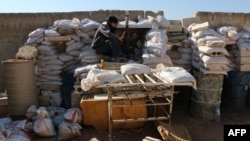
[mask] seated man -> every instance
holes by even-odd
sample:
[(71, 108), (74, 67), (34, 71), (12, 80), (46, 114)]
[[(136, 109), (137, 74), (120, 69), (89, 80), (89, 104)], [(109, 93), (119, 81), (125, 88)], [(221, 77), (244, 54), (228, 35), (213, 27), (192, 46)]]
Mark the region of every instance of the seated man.
[(97, 54), (99, 55), (106, 56), (114, 58), (116, 62), (118, 62), (120, 61), (120, 57), (122, 54), (120, 44), (124, 38), (125, 32), (123, 34), (121, 38), (114, 34), (117, 28), (118, 23), (118, 19), (116, 17), (112, 16), (110, 16), (107, 21), (107, 24), (101, 24), (99, 28), (97, 30), (91, 46), (95, 49)]

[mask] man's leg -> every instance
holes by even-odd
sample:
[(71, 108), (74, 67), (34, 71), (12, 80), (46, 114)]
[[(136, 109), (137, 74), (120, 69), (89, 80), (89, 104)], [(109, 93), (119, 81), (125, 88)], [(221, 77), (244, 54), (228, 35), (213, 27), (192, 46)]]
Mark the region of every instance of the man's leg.
[(113, 38), (111, 38), (110, 41), (110, 43), (112, 54), (115, 59), (115, 60), (119, 61), (119, 59), (122, 54), (121, 48), (119, 43), (117, 39)]

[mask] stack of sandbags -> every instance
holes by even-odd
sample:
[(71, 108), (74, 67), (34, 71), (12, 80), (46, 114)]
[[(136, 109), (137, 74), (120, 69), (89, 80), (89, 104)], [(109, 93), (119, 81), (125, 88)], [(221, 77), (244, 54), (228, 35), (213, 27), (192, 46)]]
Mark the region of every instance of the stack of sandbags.
[(247, 26), (243, 27), (244, 30), (240, 33), (240, 37), (237, 42), (237, 47), (239, 48), (235, 51), (236, 61), (236, 70), (241, 71), (250, 71), (250, 28)]
[(181, 57), (177, 59), (172, 59), (173, 64), (174, 66), (183, 68), (187, 71), (189, 72), (191, 71), (192, 61), (192, 52), (193, 52), (192, 48), (188, 47), (179, 47), (178, 46), (177, 51), (180, 55)]
[(168, 55), (166, 55), (166, 52), (169, 48), (167, 44), (168, 39), (166, 34), (166, 30), (160, 29), (156, 27), (153, 27), (146, 35), (145, 48), (144, 52), (142, 56), (143, 62), (143, 64), (150, 66), (151, 68), (155, 68), (157, 64), (163, 63), (165, 66), (172, 66), (172, 62)]
[(45, 45), (41, 44), (42, 45), (37, 46), (38, 51), (38, 55), (36, 63), (36, 68), (37, 84), (40, 85), (62, 85), (61, 79), (60, 76), (61, 70), (63, 69), (64, 65), (64, 63), (59, 59), (58, 54), (59, 56), (58, 52), (54, 46)]
[(205, 74), (225, 74), (225, 76), (230, 69), (228, 65), (232, 62), (225, 56), (229, 56), (229, 54), (225, 47), (226, 46), (225, 39), (222, 35), (218, 34), (214, 29), (208, 28), (209, 27), (208, 23), (194, 24), (196, 23), (192, 24), (188, 27), (188, 30), (192, 36), (190, 39), (193, 43), (192, 47), (193, 51), (192, 58), (192, 64), (195, 69), (197, 69)]
[[(97, 62), (96, 55), (92, 50), (89, 54), (90, 47), (90, 43), (91, 44), (96, 31), (100, 24), (96, 22), (86, 18), (81, 21), (76, 18), (71, 19), (66, 19), (56, 20), (52, 26), (47, 28), (38, 28), (30, 33), (28, 39), (25, 44), (38, 48), (38, 55), (36, 65), (37, 63), (37, 74), (38, 78), (37, 81), (38, 85), (44, 84), (49, 85), (53, 84), (56, 85), (62, 85), (60, 77), (59, 79), (61, 73), (74, 73), (75, 68), (81, 65), (81, 60), (85, 65), (86, 63), (91, 64)], [(91, 55), (91, 57), (88, 56)], [(95, 56), (95, 58), (92, 57)]]

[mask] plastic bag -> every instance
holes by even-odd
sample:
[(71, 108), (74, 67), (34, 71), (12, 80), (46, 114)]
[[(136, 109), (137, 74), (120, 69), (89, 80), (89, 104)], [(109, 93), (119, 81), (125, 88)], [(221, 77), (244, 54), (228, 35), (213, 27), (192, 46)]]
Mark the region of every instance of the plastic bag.
[(83, 128), (79, 125), (80, 124), (69, 122), (64, 122), (60, 124), (58, 128), (58, 132), (59, 134), (58, 139), (59, 141), (68, 140), (73, 138), (77, 136), (80, 136), (81, 134), (80, 130)]
[(16, 129), (12, 129), (11, 132), (11, 133), (7, 139), (7, 141), (30, 141), (33, 139), (27, 134), (28, 133), (21, 130), (22, 129), (14, 128)]
[(20, 120), (16, 126), (18, 128), (23, 130), (27, 132), (31, 132), (33, 130), (33, 126), (32, 122), (31, 122), (27, 120), (21, 120), (21, 122)]
[(75, 123), (81, 123), (82, 121), (82, 113), (80, 109), (78, 108), (72, 108), (68, 109), (64, 115), (64, 118), (67, 120), (71, 121)]
[(27, 109), (26, 114), (25, 114), (27, 119), (32, 119), (37, 116), (37, 107), (34, 105), (32, 105)]
[(47, 115), (48, 117), (48, 113), (45, 107), (41, 107), (37, 110), (38, 116), (39, 114), (39, 119), (34, 122), (34, 126), (33, 129), (36, 134), (40, 136), (47, 137), (55, 136), (56, 134), (55, 129), (50, 118), (46, 118)]

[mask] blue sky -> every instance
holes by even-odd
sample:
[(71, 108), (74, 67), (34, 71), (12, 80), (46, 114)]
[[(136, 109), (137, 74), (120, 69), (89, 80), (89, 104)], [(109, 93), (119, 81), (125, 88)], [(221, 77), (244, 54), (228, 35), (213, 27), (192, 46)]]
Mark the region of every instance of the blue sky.
[(246, 0), (2, 0), (0, 6), (0, 13), (15, 13), (46, 12), (60, 12), (83, 11), (93, 11), (102, 9), (105, 10), (150, 10), (154, 11), (163, 10), (164, 14), (167, 19), (179, 19), (188, 17), (192, 17), (196, 11), (202, 11), (225, 12), (239, 12), (250, 13), (250, 1)]

